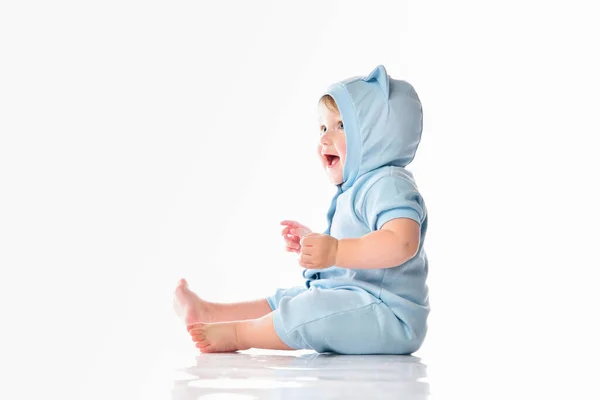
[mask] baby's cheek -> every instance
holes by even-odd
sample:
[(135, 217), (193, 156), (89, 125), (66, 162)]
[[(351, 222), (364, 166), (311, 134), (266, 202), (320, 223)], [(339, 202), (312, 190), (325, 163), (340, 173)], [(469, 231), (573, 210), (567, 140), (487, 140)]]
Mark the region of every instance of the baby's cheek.
[(340, 154), (341, 160), (342, 158), (345, 163), (346, 157), (346, 143), (344, 142), (340, 144), (340, 147), (339, 152), (340, 150)]
[(322, 147), (323, 147), (320, 143), (318, 146), (317, 144), (316, 150), (316, 154), (319, 158), (320, 160), (322, 152)]

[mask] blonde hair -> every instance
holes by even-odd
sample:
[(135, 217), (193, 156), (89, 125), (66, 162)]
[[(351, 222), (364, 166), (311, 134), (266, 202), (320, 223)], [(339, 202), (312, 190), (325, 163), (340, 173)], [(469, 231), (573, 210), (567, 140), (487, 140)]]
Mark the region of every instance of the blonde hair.
[(320, 98), (319, 103), (320, 104), (322, 103), (331, 111), (339, 113), (339, 110), (337, 105), (335, 101), (331, 95), (327, 94)]

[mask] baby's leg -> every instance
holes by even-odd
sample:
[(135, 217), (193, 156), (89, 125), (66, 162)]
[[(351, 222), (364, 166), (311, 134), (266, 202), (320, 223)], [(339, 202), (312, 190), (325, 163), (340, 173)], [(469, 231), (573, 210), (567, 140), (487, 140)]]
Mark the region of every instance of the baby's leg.
[[(310, 349), (320, 352), (333, 352), (343, 354), (410, 354), (418, 349), (423, 339), (425, 330), (419, 320), (419, 313), (411, 314), (410, 309), (417, 307), (406, 302), (406, 314), (401, 321), (383, 301), (362, 290), (339, 289), (319, 289), (313, 286), (310, 290), (286, 290), (281, 293), (289, 292), (296, 296), (281, 296), (274, 311), (260, 318), (251, 320), (217, 323), (199, 323), (188, 325), (188, 330), (201, 352), (226, 352), (256, 348), (283, 350), (300, 349)], [(273, 298), (269, 298), (269, 303), (273, 302)]]
[(306, 292), (307, 288), (299, 286), (285, 289), (277, 289), (274, 294), (263, 300), (245, 303), (223, 304), (213, 304), (214, 315), (222, 319), (214, 319), (208, 323), (204, 321), (188, 324), (188, 330), (201, 352), (227, 352), (252, 348), (258, 348), (280, 350), (293, 350), (283, 342), (282, 342), (275, 330), (273, 320), (274, 313), (270, 310), (276, 310), (282, 298), (293, 298)]
[(294, 350), (281, 341), (275, 330), (273, 323), (273, 314), (272, 312), (260, 318), (248, 320), (218, 323), (197, 323), (188, 325), (188, 331), (196, 345), (202, 353), (225, 352), (229, 352), (254, 348), (281, 350)]
[(257, 300), (237, 303), (214, 303), (206, 301), (202, 299), (189, 289), (186, 281), (181, 279), (174, 293), (174, 306), (178, 314), (182, 319), (186, 325), (198, 322), (206, 322), (211, 323), (218, 322), (243, 320), (259, 318), (273, 311), (266, 299)]

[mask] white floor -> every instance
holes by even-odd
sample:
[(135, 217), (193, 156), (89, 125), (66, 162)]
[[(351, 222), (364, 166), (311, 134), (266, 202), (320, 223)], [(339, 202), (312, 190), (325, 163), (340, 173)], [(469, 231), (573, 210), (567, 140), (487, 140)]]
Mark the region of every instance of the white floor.
[[(309, 351), (273, 351), (254, 349), (238, 353), (200, 354), (180, 329), (173, 335), (164, 327), (149, 321), (145, 326), (137, 321), (137, 332), (127, 321), (106, 343), (67, 341), (28, 342), (26, 352), (20, 352), (13, 341), (0, 355), (0, 378), (0, 399), (29, 400), (33, 399), (140, 400), (220, 400), (285, 399), (514, 399), (600, 399), (597, 381), (597, 353), (592, 346), (583, 351), (543, 349), (534, 340), (511, 348), (490, 335), (480, 340), (473, 336), (463, 343), (449, 341), (441, 334), (433, 334), (426, 347), (412, 356), (359, 355), (355, 356), (320, 354)], [(88, 329), (81, 329), (81, 338), (94, 338)], [(39, 331), (43, 339), (43, 326)], [(485, 339), (486, 345), (479, 345)]]
[[(154, 382), (149, 384), (143, 392), (144, 399), (200, 400), (303, 399), (533, 399), (543, 398), (600, 399), (600, 394), (594, 382), (594, 362), (586, 359), (585, 354), (564, 352), (542, 356), (535, 354), (486, 351), (477, 352), (448, 350), (426, 354), (422, 357), (373, 355), (367, 356), (349, 356), (317, 353), (306, 351), (284, 352), (258, 350), (229, 354), (201, 354), (167, 362), (162, 366), (163, 372), (156, 371)], [(182, 367), (170, 368), (174, 364), (181, 363)]]
[(181, 375), (173, 381), (172, 400), (221, 399), (373, 399), (426, 399), (429, 393), (426, 366), (419, 358), (411, 356), (342, 356), (342, 355), (293, 352), (277, 354), (257, 352), (253, 353), (223, 354), (202, 354), (197, 357), (196, 364), (182, 370)]

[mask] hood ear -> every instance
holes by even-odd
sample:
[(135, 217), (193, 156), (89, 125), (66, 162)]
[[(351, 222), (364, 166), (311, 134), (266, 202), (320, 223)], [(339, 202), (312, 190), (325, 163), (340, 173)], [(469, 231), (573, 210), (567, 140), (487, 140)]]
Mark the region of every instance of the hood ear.
[(364, 80), (367, 82), (375, 80), (376, 82), (383, 91), (385, 93), (386, 99), (389, 98), (389, 77), (385, 68), (383, 65), (378, 65)]

